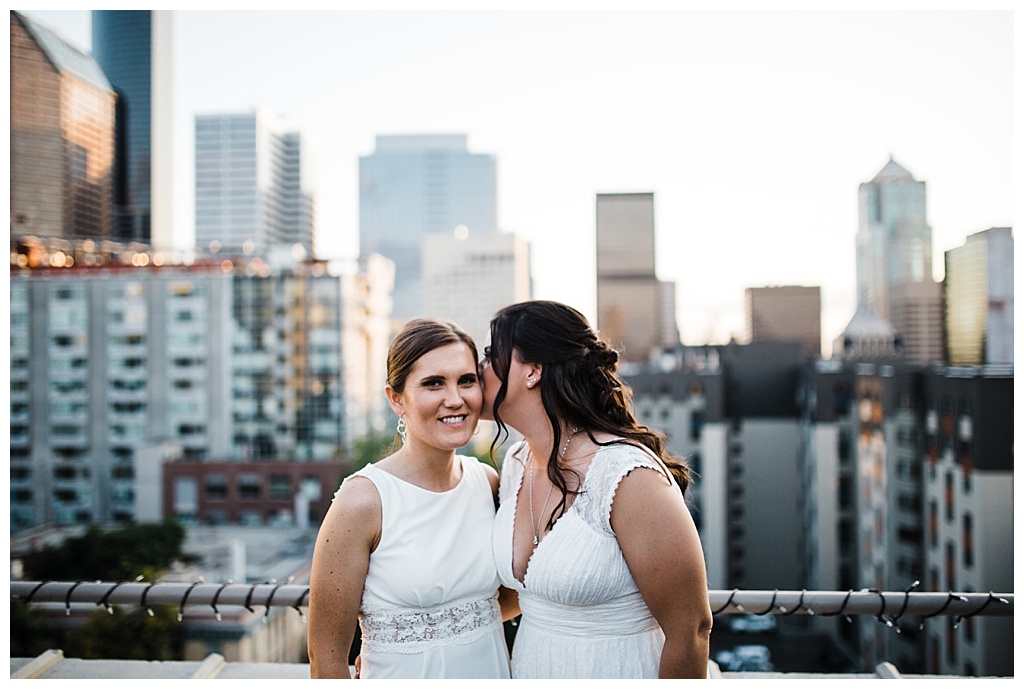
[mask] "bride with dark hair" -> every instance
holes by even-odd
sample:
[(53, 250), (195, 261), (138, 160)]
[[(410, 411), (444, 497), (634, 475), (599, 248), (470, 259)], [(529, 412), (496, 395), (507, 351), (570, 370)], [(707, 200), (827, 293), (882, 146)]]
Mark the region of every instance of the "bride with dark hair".
[(712, 620), (703, 553), (697, 532), (683, 497), (691, 475), (684, 463), (668, 455), (662, 434), (637, 423), (631, 411), (631, 391), (617, 376), (618, 353), (597, 336), (582, 313), (554, 301), (528, 301), (501, 309), (491, 321), (491, 339), (480, 368), (484, 386), (483, 418), (492, 417), (500, 430), (495, 445), (510, 426), (525, 438), (509, 448), (502, 465), (498, 512), (494, 523), (493, 548), (501, 584), (516, 593), (523, 618), (512, 650), (513, 678), (706, 678)]

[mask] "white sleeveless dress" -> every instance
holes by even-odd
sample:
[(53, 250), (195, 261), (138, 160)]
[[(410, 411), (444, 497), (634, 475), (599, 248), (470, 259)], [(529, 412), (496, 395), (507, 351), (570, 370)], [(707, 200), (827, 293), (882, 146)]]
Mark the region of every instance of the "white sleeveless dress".
[(464, 474), (457, 487), (442, 493), (427, 491), (369, 464), (352, 475), (371, 479), (380, 495), (382, 508), (381, 542), (371, 555), (360, 608), (360, 626), (362, 635), (361, 668), (362, 678), (510, 678), (509, 659), (497, 598), (498, 579), (489, 549), (495, 509), (491, 487), (483, 466), (476, 458), (460, 457)]
[(653, 456), (631, 445), (604, 446), (596, 453), (584, 479), (581, 493), (538, 545), (529, 561), (523, 583), (515, 578), (512, 567), (512, 545), (517, 496), (522, 483), (528, 450), (524, 442), (511, 447), (503, 463), (493, 545), (499, 575), (504, 585), (518, 592), (522, 618), (512, 650), (512, 674), (514, 678), (657, 678), (665, 635), (645, 604), (626, 563), (610, 525), (611, 503), (620, 480), (636, 467), (648, 467), (663, 473), (667, 472)]

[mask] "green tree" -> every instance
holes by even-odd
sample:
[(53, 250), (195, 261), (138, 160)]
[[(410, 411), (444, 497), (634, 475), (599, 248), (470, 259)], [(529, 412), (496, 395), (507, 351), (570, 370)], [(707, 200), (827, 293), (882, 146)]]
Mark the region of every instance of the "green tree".
[(67, 631), (62, 645), (66, 656), (87, 659), (174, 660), (180, 656), (179, 627), (174, 606), (151, 606), (152, 616), (147, 609), (137, 607), (124, 607), (112, 606), (109, 612), (102, 608), (92, 612), (86, 622)]
[(32, 579), (76, 580), (130, 580), (141, 574), (154, 581), (159, 572), (167, 569), (176, 558), (180, 557), (185, 535), (184, 527), (171, 519), (160, 524), (152, 523), (134, 525), (108, 531), (92, 525), (82, 536), (68, 538), (57, 546), (47, 546), (25, 558), (24, 563), (26, 575)]
[(353, 444), (353, 463), (355, 469), (359, 469), (367, 464), (378, 461), (398, 449), (394, 435), (387, 433), (377, 433), (367, 435), (355, 440)]

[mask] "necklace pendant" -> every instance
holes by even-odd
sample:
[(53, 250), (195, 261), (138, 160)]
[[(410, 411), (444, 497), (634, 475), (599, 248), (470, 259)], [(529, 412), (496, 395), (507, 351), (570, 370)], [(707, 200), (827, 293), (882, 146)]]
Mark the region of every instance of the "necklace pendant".
[(535, 546), (539, 544), (539, 540), (537, 536), (534, 536), (533, 541), (533, 543)]

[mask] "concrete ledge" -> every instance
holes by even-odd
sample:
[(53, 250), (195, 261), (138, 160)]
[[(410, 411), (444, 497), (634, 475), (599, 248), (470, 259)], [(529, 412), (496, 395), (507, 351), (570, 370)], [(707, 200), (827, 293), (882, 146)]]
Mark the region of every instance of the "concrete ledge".
[(22, 666), (10, 675), (10, 679), (34, 679), (39, 677), (56, 665), (63, 661), (64, 657), (62, 650), (51, 649), (46, 651)]
[(226, 666), (225, 659), (221, 654), (213, 653), (208, 656), (204, 660), (200, 666), (192, 676), (193, 679), (212, 679), (217, 677)]
[(882, 679), (903, 679), (903, 676), (897, 668), (892, 664), (888, 662), (883, 662), (877, 666), (875, 672), (876, 676)]

